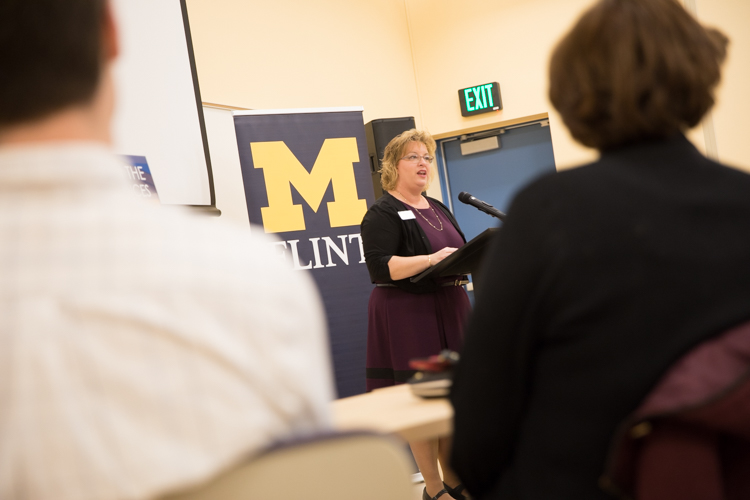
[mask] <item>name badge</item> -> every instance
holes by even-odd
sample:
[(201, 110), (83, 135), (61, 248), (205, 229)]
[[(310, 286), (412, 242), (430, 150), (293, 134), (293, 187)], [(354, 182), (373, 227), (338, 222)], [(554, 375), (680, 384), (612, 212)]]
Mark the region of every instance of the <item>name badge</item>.
[(414, 219), (416, 218), (413, 212), (409, 210), (406, 210), (402, 211), (397, 212), (402, 220), (409, 220)]

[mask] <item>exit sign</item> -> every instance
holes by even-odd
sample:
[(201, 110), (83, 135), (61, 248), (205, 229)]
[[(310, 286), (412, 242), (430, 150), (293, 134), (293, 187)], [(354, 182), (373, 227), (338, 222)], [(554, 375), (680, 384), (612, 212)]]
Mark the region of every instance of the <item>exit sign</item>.
[(458, 90), (462, 116), (468, 116), (495, 111), (502, 109), (502, 104), (498, 82), (493, 82), (476, 86), (466, 88)]

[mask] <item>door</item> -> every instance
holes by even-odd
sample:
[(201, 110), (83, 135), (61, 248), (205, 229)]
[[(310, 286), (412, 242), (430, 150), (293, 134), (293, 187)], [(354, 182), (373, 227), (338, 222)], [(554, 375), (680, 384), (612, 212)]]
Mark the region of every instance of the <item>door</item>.
[[(441, 166), (440, 179), (443, 197), (453, 212), (468, 241), (486, 229), (500, 224), (498, 220), (458, 200), (458, 193), (465, 191), (505, 213), (513, 197), (518, 190), (540, 175), (556, 171), (548, 119), (499, 129), (485, 131), (469, 136), (454, 137), (438, 141), (438, 155)], [(462, 154), (461, 142), (476, 141), (493, 137), (498, 137), (498, 148), (471, 154)], [(472, 148), (464, 146), (464, 151)]]

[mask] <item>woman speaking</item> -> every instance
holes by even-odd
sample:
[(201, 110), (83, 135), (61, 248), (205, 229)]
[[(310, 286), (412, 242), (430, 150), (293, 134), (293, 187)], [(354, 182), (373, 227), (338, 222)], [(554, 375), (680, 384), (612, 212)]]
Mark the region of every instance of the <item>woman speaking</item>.
[[(412, 129), (394, 138), (385, 148), (381, 174), (384, 195), (375, 202), (364, 217), (361, 228), (366, 263), (372, 282), (376, 284), (368, 303), (367, 391), (404, 382), (415, 373), (409, 367), (409, 360), (436, 354), (444, 349), (459, 350), (462, 341), (464, 321), (470, 309), (470, 303), (462, 285), (466, 283), (464, 276), (452, 276), (411, 282), (410, 278), (439, 263), (465, 243), (465, 239), (454, 217), (442, 203), (424, 195), (434, 174), (435, 142), (428, 133)], [(447, 465), (449, 439), (409, 443), (425, 482), (424, 498), (461, 499), (462, 486)], [(443, 468), (445, 483), (441, 481), (437, 466), (438, 456)]]

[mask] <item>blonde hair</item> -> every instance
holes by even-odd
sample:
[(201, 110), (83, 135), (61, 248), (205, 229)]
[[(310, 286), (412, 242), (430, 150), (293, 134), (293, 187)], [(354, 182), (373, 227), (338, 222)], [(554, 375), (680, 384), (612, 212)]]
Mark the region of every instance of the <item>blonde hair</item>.
[[(389, 191), (394, 190), (397, 184), (398, 178), (398, 171), (397, 167), (398, 163), (403, 156), (407, 146), (411, 142), (417, 142), (425, 145), (430, 156), (435, 156), (436, 147), (436, 143), (429, 133), (415, 129), (411, 129), (393, 138), (385, 148), (380, 171), (381, 175), (381, 184), (384, 190)], [(427, 182), (425, 189), (426, 191), (434, 177), (435, 170), (433, 161), (432, 166), (429, 170)]]

